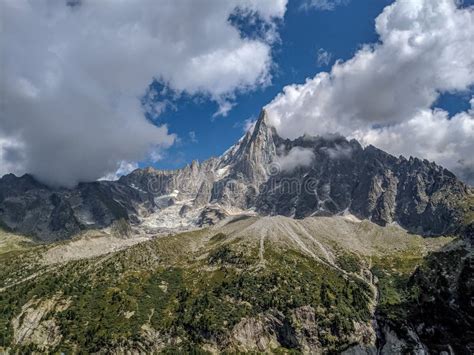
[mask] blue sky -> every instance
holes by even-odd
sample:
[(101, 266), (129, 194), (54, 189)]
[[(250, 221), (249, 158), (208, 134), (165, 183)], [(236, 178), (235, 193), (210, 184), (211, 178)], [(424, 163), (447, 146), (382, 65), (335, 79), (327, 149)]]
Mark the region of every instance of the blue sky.
[[(152, 165), (162, 169), (173, 169), (181, 167), (195, 159), (202, 161), (212, 156), (218, 156), (242, 136), (246, 120), (255, 119), (262, 107), (273, 99), (285, 85), (304, 82), (306, 78), (311, 77), (321, 71), (328, 71), (336, 59), (349, 60), (362, 44), (378, 42), (378, 38), (374, 26), (374, 20), (392, 0), (356, 0), (337, 6), (333, 10), (301, 9), (300, 1), (289, 1), (287, 11), (279, 29), (281, 42), (274, 46), (273, 53), (274, 64), (272, 81), (269, 86), (236, 96), (235, 106), (226, 117), (212, 117), (217, 109), (217, 103), (201, 97), (184, 96), (173, 100), (174, 108), (169, 108), (159, 116), (150, 117), (157, 122), (167, 124), (171, 132), (179, 135), (179, 140), (171, 148), (164, 152), (161, 160), (155, 163), (148, 161), (141, 162), (140, 166)], [(452, 114), (469, 109), (470, 93), (454, 94), (447, 93), (439, 97), (436, 105)], [(318, 50), (327, 51), (330, 55), (330, 62), (326, 65), (317, 62)], [(474, 3), (474, 0), (464, 1), (464, 6)], [(195, 136), (195, 140), (190, 137), (190, 133)]]

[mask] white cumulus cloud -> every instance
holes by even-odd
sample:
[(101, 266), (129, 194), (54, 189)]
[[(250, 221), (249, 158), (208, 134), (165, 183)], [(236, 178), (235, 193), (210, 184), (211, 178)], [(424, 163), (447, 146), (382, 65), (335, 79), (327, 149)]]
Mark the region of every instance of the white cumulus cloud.
[(99, 180), (109, 180), (113, 181), (118, 180), (121, 176), (126, 175), (130, 173), (139, 168), (138, 163), (134, 162), (133, 162), (122, 161), (118, 163), (118, 167), (116, 171), (112, 173), (110, 173), (100, 178)]
[(348, 61), (335, 63), (330, 72), (322, 72), (300, 85), (289, 85), (266, 107), (272, 122), (282, 136), (292, 138), (305, 134), (322, 135), (335, 132), (376, 145), (394, 154), (414, 155), (433, 160), (458, 173), (460, 177), (472, 182), (473, 161), (471, 155), (474, 150), (473, 109), (450, 117), (447, 112), (432, 107), (441, 93), (468, 92), (474, 81), (474, 13), (473, 7), (460, 8), (454, 0), (398, 0), (383, 10), (376, 20), (376, 30), (379, 36), (379, 43), (364, 46)]
[(305, 167), (310, 166), (314, 159), (315, 155), (313, 151), (309, 148), (294, 147), (288, 152), (280, 152), (280, 154), (275, 161), (281, 171), (286, 172), (290, 172), (299, 167)]
[[(160, 150), (172, 144), (175, 137), (167, 132), (167, 126), (156, 126), (145, 119), (144, 110), (151, 110), (158, 114), (167, 106), (167, 102), (143, 108), (140, 101), (152, 80), (157, 80), (176, 93), (205, 96), (219, 103), (226, 102), (238, 91), (251, 90), (269, 82), (272, 62), (270, 38), (275, 38), (275, 23), (285, 15), (286, 0), (245, 1), (231, 0), (227, 1), (215, 0), (200, 1), (178, 0), (171, 1), (135, 0), (126, 1), (106, 0), (0, 0), (1, 23), (0, 44), (0, 137), (18, 142), (15, 155), (1, 146), (2, 172), (6, 169), (5, 155), (16, 156), (18, 160), (8, 162), (18, 171), (30, 172), (47, 183), (71, 186), (80, 181), (94, 180), (116, 170), (122, 161), (136, 161), (151, 153), (156, 157)], [(267, 24), (269, 36), (246, 39), (228, 19), (237, 9), (261, 18)]]

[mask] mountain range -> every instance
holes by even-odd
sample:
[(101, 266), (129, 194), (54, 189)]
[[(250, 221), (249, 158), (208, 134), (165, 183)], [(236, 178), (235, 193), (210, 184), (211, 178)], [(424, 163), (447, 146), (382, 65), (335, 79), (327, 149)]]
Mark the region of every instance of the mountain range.
[(393, 354), (471, 354), (474, 348), (474, 267), (472, 245), (474, 238), (474, 196), (471, 189), (448, 170), (429, 161), (416, 158), (395, 157), (383, 151), (337, 135), (319, 137), (303, 136), (294, 140), (283, 139), (271, 125), (264, 110), (251, 130), (221, 156), (190, 164), (179, 170), (138, 169), (116, 181), (83, 182), (73, 188), (47, 186), (32, 176), (3, 175), (0, 182), (0, 353), (174, 353)]
[[(228, 215), (252, 210), (259, 215), (282, 215), (299, 219), (311, 216), (328, 216), (349, 213), (361, 219), (367, 219), (382, 226), (395, 223), (412, 232), (427, 235), (438, 235), (456, 232), (461, 225), (461, 215), (455, 206), (469, 194), (469, 188), (451, 172), (429, 161), (416, 158), (395, 157), (372, 146), (363, 147), (355, 140), (347, 140), (341, 136), (319, 137), (304, 136), (294, 140), (282, 139), (268, 122), (267, 114), (263, 110), (254, 127), (220, 157), (207, 160), (201, 163), (195, 161), (182, 169), (165, 171), (152, 168), (138, 169), (116, 181), (102, 181), (83, 183), (72, 189), (48, 187), (29, 175), (19, 177), (9, 174), (0, 179), (0, 225), (8, 230), (31, 236), (43, 241), (65, 240), (83, 230), (107, 227), (117, 220), (124, 219), (137, 226), (165, 210), (167, 222), (156, 228), (173, 230), (175, 226), (193, 227), (211, 223)], [(175, 206), (170, 214), (169, 205)]]

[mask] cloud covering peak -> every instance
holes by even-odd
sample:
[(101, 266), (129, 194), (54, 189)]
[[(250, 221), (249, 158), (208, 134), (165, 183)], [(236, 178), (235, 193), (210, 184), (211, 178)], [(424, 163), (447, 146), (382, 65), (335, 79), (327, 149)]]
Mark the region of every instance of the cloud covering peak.
[(376, 31), (380, 39), (379, 43), (364, 46), (348, 61), (335, 63), (330, 72), (322, 72), (300, 85), (288, 85), (266, 108), (273, 124), (283, 137), (294, 138), (303, 134), (316, 134), (338, 133), (359, 139), (362, 143), (375, 145), (394, 154), (414, 155), (433, 160), (456, 172), (467, 181), (473, 183), (474, 161), (472, 154), (474, 150), (474, 108), (450, 117), (447, 112), (433, 107), (441, 93), (469, 92), (474, 82), (474, 11), (472, 7), (459, 8), (454, 0), (398, 0), (386, 8), (376, 19)]
[[(152, 0), (130, 1), (55, 0), (51, 1), (2, 0), (1, 64), (0, 159), (0, 172), (32, 173), (47, 183), (70, 186), (82, 181), (94, 180), (116, 170), (123, 162), (143, 159), (148, 153), (171, 146), (175, 137), (163, 126), (157, 126), (146, 120), (140, 100), (153, 80), (161, 82), (174, 92), (201, 95), (223, 103), (237, 91), (251, 90), (269, 82), (272, 60), (270, 39), (275, 37), (275, 21), (283, 17), (286, 9), (286, 0), (270, 1), (222, 1), (218, 0), (157, 2)], [(228, 19), (237, 9), (258, 17), (267, 25), (268, 36), (264, 38), (244, 38)]]
[(294, 147), (288, 152), (280, 151), (278, 156), (275, 162), (278, 166), (279, 170), (286, 172), (291, 172), (299, 167), (309, 167), (315, 158), (314, 152), (309, 148)]

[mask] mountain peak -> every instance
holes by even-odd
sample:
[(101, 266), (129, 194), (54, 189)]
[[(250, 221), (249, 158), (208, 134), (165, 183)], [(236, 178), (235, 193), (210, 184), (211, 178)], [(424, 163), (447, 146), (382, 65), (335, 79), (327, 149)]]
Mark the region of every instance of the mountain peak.
[[(242, 160), (256, 160), (260, 163), (261, 162), (269, 163), (275, 152), (274, 139), (277, 135), (275, 130), (269, 123), (268, 113), (263, 108), (260, 113), (259, 117), (255, 123), (253, 128), (248, 130), (242, 138), (233, 146), (226, 151), (221, 158), (222, 163), (223, 165), (234, 164)], [(271, 156), (268, 156), (262, 160), (260, 155), (268, 155), (269, 152)]]
[(259, 127), (263, 125), (268, 126), (270, 125), (269, 120), (268, 114), (266, 110), (264, 109), (262, 109), (256, 122), (255, 128)]
[(258, 119), (255, 123), (254, 127), (243, 136), (235, 146), (228, 150), (232, 154), (225, 154), (225, 163), (229, 164), (230, 162), (235, 163), (244, 161), (248, 162), (251, 161), (257, 165), (265, 165), (271, 162), (276, 152), (274, 140), (277, 136), (275, 129), (269, 125), (269, 119), (266, 110), (262, 109)]
[(253, 130), (251, 134), (251, 139), (249, 140), (253, 141), (256, 140), (259, 135), (263, 135), (265, 136), (272, 135), (274, 130), (274, 129), (270, 124), (268, 114), (266, 110), (262, 109), (260, 113), (259, 117), (255, 123)]

